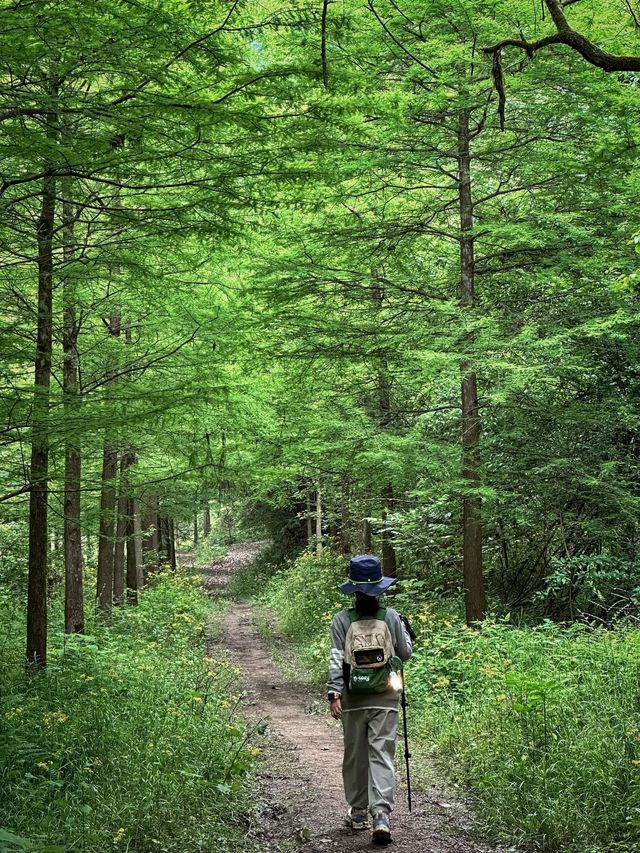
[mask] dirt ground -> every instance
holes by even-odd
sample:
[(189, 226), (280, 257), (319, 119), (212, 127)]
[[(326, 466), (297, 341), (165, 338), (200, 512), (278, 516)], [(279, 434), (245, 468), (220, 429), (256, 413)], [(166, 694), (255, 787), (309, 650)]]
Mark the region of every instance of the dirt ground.
[[(340, 726), (323, 713), (324, 695), (312, 692), (304, 685), (285, 679), (274, 662), (268, 648), (256, 629), (252, 607), (244, 602), (232, 601), (224, 621), (222, 638), (211, 643), (210, 652), (223, 650), (243, 671), (243, 688), (246, 694), (244, 716), (262, 731), (259, 742), (262, 751), (257, 814), (247, 831), (247, 850), (257, 847), (266, 851), (289, 851), (297, 849), (341, 853), (352, 851), (382, 849), (371, 842), (370, 832), (352, 832), (343, 822), (346, 809), (341, 780), (342, 739)], [(392, 817), (393, 843), (389, 849), (417, 853), (490, 853), (498, 849), (473, 839), (473, 823), (468, 803), (437, 785), (413, 791), (413, 810), (408, 812), (403, 772), (398, 781), (396, 804)], [(210, 566), (204, 584), (212, 595), (224, 595), (226, 583), (235, 569), (253, 560), (260, 549), (260, 543), (232, 546), (223, 562)]]

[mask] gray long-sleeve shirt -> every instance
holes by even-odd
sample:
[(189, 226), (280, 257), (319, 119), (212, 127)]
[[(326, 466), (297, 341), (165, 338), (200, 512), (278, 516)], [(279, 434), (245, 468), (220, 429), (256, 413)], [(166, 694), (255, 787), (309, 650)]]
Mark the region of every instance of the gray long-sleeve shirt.
[[(387, 692), (379, 694), (354, 694), (345, 689), (343, 667), (346, 634), (351, 623), (348, 610), (344, 609), (335, 614), (331, 628), (331, 648), (329, 662), (329, 670), (328, 689), (341, 694), (343, 711), (366, 709), (397, 709), (400, 692), (390, 688)], [(412, 652), (412, 643), (406, 628), (397, 611), (392, 608), (386, 608), (385, 621), (390, 630), (395, 654), (403, 661), (409, 660)]]

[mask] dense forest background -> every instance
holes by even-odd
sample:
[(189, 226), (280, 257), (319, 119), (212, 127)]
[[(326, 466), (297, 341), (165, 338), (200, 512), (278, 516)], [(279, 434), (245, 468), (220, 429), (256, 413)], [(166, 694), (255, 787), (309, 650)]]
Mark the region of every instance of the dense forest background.
[[(484, 804), (489, 830), (554, 849), (610, 849), (636, 841), (640, 817), (640, 634), (640, 432), (639, 239), (640, 7), (635, 0), (299, 0), (55, 1), (0, 4), (0, 491), (0, 645), (3, 669), (0, 780), (8, 805), (0, 826), (80, 850), (105, 849), (104, 830), (116, 845), (124, 803), (140, 802), (132, 787), (78, 840), (87, 797), (67, 777), (93, 784), (42, 731), (73, 715), (88, 751), (97, 713), (87, 694), (72, 715), (69, 694), (111, 653), (129, 673), (130, 689), (114, 696), (104, 668), (105, 705), (145, 696), (144, 675), (133, 663), (139, 642), (155, 643), (168, 703), (198, 670), (197, 626), (205, 604), (176, 570), (176, 551), (194, 546), (204, 561), (235, 537), (267, 537), (270, 550), (245, 583), (288, 616), (284, 577), (314, 577), (287, 628), (321, 676), (326, 621), (314, 617), (314, 597), (340, 604), (334, 591), (348, 553), (373, 550), (403, 582), (399, 600), (432, 639), (415, 665), (425, 741), (436, 739)], [(490, 730), (497, 696), (504, 696), (520, 739), (500, 746), (478, 734)], [(224, 797), (238, 794), (243, 762), (205, 780)], [(494, 658), (522, 664), (492, 691)], [(167, 649), (182, 641), (195, 670), (179, 669)], [(138, 830), (126, 850), (155, 850), (138, 815)], [(110, 749), (138, 736), (121, 718)], [(193, 826), (185, 819), (172, 844), (196, 843)], [(501, 748), (511, 751), (499, 774), (490, 769)], [(202, 754), (220, 744), (198, 728)], [(175, 601), (193, 621), (177, 631)], [(47, 818), (36, 825), (28, 815), (45, 801)], [(171, 775), (158, 764), (150, 790)]]

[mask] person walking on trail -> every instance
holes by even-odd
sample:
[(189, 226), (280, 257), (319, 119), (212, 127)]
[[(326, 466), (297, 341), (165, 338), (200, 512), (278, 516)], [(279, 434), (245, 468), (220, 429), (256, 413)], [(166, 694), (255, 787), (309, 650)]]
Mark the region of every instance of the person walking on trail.
[(401, 671), (403, 662), (408, 660), (412, 652), (411, 629), (405, 618), (392, 608), (380, 606), (379, 597), (396, 579), (383, 576), (380, 560), (373, 555), (358, 555), (350, 560), (349, 579), (339, 587), (347, 595), (354, 595), (353, 607), (344, 609), (334, 615), (331, 628), (331, 648), (329, 664), (328, 696), (332, 718), (342, 721), (344, 737), (343, 778), (346, 799), (349, 807), (346, 822), (354, 830), (366, 830), (369, 826), (369, 812), (372, 818), (372, 837), (374, 842), (385, 844), (391, 841), (390, 814), (393, 808), (395, 783), (394, 758), (398, 724), (398, 704), (402, 689)]

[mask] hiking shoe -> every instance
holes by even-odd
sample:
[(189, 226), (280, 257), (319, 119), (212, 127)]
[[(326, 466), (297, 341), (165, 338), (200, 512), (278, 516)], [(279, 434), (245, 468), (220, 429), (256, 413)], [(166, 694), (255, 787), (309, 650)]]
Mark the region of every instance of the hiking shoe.
[(389, 815), (385, 812), (379, 811), (374, 814), (373, 819), (373, 824), (372, 839), (375, 843), (384, 845), (391, 842), (391, 835)]
[(367, 810), (365, 809), (356, 809), (350, 807), (345, 820), (347, 824), (352, 830), (357, 831), (366, 830), (369, 826)]

